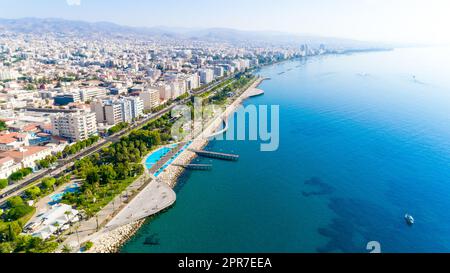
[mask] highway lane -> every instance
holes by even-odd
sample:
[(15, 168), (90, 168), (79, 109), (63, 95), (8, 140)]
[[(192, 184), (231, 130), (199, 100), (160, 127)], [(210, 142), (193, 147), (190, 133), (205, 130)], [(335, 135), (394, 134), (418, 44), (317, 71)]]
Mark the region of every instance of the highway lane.
[(117, 133), (101, 140), (92, 146), (84, 150), (78, 154), (69, 158), (60, 160), (57, 166), (52, 169), (48, 169), (37, 175), (27, 180), (22, 182), (15, 187), (5, 192), (0, 195), (0, 206), (4, 205), (8, 198), (22, 194), (27, 188), (39, 182), (42, 179), (46, 177), (58, 177), (72, 167), (75, 161), (99, 151), (105, 145), (108, 143), (114, 143), (120, 140), (120, 138), (132, 131), (141, 128), (146, 124), (170, 112), (176, 106), (185, 104), (190, 101), (193, 96), (207, 92), (235, 76), (232, 75), (214, 84), (194, 93), (189, 97), (169, 106), (158, 112), (150, 115), (150, 116), (135, 123), (123, 131)]
[(60, 160), (57, 166), (52, 169), (48, 169), (37, 175), (19, 184), (14, 188), (11, 189), (4, 193), (0, 197), (0, 205), (3, 205), (7, 198), (19, 195), (24, 192), (25, 189), (34, 184), (40, 180), (46, 177), (58, 177), (68, 169), (72, 167), (75, 161), (99, 151), (105, 144), (110, 143), (114, 143), (120, 140), (120, 138), (127, 134), (133, 130), (137, 129), (143, 126), (147, 123), (162, 116), (172, 110), (177, 104), (175, 104), (155, 114), (153, 114), (147, 118), (140, 121), (132, 125), (125, 130), (114, 135), (108, 137), (102, 140), (78, 154), (69, 158)]

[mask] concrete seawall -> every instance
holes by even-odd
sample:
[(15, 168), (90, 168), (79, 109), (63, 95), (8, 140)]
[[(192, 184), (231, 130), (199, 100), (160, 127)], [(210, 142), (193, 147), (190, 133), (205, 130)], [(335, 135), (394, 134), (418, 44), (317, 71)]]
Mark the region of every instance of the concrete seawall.
[[(123, 225), (125, 222), (134, 220), (131, 218), (140, 217), (138, 214), (130, 217), (130, 213), (121, 212), (117, 213), (117, 217), (107, 224), (107, 228), (100, 232), (93, 241), (95, 246), (88, 252), (95, 253), (114, 253), (119, 251), (121, 246), (133, 236), (145, 222), (145, 220), (137, 220), (132, 223)], [(235, 112), (238, 107), (247, 99), (254, 96), (262, 95), (265, 92), (257, 88), (265, 79), (259, 78), (231, 104), (226, 108), (225, 112), (214, 118), (207, 126), (192, 142), (189, 148), (195, 150), (202, 150), (208, 143), (212, 136), (216, 136), (223, 131), (215, 132), (221, 125), (224, 120), (227, 122), (228, 117)], [(166, 183), (170, 188), (174, 188), (180, 175), (185, 171), (185, 169), (174, 165), (185, 165), (190, 163), (198, 155), (186, 149), (173, 161), (171, 165), (164, 170), (159, 176), (157, 180), (162, 181), (154, 183)], [(141, 214), (146, 213), (145, 209), (139, 207), (145, 200), (152, 201), (145, 198), (148, 196), (156, 196), (150, 193), (152, 181), (144, 191), (138, 195), (140, 201), (132, 205), (132, 209)], [(153, 207), (157, 213), (172, 205), (176, 198), (166, 191), (166, 199), (164, 204), (156, 205), (158, 207)], [(173, 199), (172, 203), (168, 202)], [(157, 201), (155, 198), (153, 201)]]

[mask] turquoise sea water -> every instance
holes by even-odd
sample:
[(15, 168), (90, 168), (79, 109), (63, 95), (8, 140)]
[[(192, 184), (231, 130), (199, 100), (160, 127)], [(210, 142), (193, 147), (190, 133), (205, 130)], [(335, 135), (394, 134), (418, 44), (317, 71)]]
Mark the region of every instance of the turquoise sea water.
[[(216, 151), (232, 152), (240, 154), (239, 162), (232, 162), (204, 159), (198, 161), (213, 164), (213, 170), (209, 172), (188, 171), (180, 179), (177, 188), (178, 200), (173, 208), (151, 220), (122, 248), (122, 252), (166, 253), (173, 252), (367, 252), (366, 246), (369, 241), (379, 241), (383, 252), (450, 252), (450, 50), (443, 48), (422, 48), (360, 54), (316, 57), (301, 61), (292, 61), (262, 69), (259, 74), (273, 78), (259, 86), (266, 91), (265, 95), (248, 100), (244, 104), (280, 105), (280, 148), (275, 152), (260, 152), (260, 143), (248, 141), (212, 141), (207, 148)], [(406, 212), (415, 216), (416, 224), (408, 228), (403, 217)], [(155, 235), (161, 245), (152, 246), (144, 244), (146, 238)]]

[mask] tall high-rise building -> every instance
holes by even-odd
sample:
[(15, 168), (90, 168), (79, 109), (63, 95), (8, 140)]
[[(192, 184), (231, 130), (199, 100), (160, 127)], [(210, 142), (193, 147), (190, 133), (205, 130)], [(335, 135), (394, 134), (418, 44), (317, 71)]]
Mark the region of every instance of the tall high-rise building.
[(52, 127), (52, 134), (58, 136), (68, 139), (72, 141), (78, 141), (85, 140), (94, 135), (98, 133), (97, 129), (97, 125), (96, 114), (91, 112), (81, 111), (73, 113), (60, 113), (56, 114), (51, 117)]
[(192, 74), (188, 76), (186, 80), (188, 90), (192, 90), (200, 87), (200, 76), (197, 74)]
[(214, 66), (214, 76), (219, 77), (223, 77), (224, 75), (224, 68), (220, 66), (216, 66), (215, 68)]
[(126, 97), (126, 98), (102, 100), (99, 100), (91, 104), (91, 110), (95, 113), (98, 123), (105, 123), (109, 125), (115, 125), (121, 122), (131, 122), (136, 119), (140, 118), (143, 114), (144, 107), (144, 103), (141, 98), (137, 97)]
[(200, 79), (201, 83), (203, 84), (207, 84), (213, 81), (214, 79), (214, 71), (211, 69), (204, 69), (199, 71)]
[(111, 125), (115, 125), (119, 123), (124, 121), (122, 106), (121, 104), (115, 103), (110, 103), (112, 104), (108, 104), (104, 105), (103, 109), (102, 109), (104, 117), (104, 121), (108, 124)]
[(139, 97), (142, 99), (145, 111), (146, 110), (150, 110), (160, 105), (160, 95), (159, 90), (155, 89), (147, 89), (140, 93)]
[(138, 97), (127, 97), (123, 99), (128, 102), (130, 109), (131, 115), (131, 119), (134, 120), (138, 119), (141, 117), (142, 117), (144, 109), (144, 103), (142, 99)]

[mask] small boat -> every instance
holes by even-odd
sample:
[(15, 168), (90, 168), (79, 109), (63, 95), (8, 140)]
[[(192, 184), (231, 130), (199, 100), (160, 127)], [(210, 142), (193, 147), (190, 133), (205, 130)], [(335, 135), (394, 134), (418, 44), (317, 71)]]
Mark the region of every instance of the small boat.
[(405, 220), (408, 225), (410, 226), (414, 225), (415, 221), (414, 219), (411, 215), (407, 214), (405, 216)]

